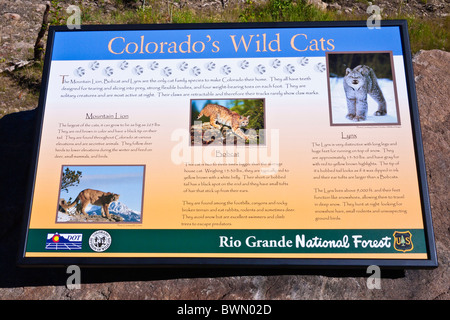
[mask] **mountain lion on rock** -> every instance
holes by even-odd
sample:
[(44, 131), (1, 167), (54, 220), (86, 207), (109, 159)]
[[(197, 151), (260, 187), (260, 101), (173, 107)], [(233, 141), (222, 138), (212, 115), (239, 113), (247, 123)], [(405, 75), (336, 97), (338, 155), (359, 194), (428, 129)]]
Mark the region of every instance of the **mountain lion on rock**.
[(59, 205), (66, 210), (74, 206), (80, 201), (81, 207), (81, 211), (84, 215), (88, 215), (85, 210), (89, 204), (102, 207), (101, 208), (102, 217), (110, 218), (109, 211), (109, 205), (113, 202), (117, 201), (120, 195), (109, 192), (104, 192), (96, 190), (90, 189), (85, 189), (79, 193), (76, 199), (70, 204), (69, 204), (63, 199), (60, 200)]

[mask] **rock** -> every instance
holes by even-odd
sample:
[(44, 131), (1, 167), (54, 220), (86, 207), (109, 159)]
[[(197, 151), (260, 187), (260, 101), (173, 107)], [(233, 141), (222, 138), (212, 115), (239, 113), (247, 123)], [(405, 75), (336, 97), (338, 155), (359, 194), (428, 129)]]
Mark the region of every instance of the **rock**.
[(448, 72), (450, 68), (450, 53), (436, 50), (418, 52), (413, 58), (417, 92), (424, 149), (427, 168), (427, 175), (429, 187), (430, 200), (432, 209), (434, 228), (436, 236), (436, 243), (440, 260), (441, 269), (449, 273), (449, 253), (450, 244), (449, 231), (448, 192), (450, 173), (448, 155), (450, 151), (449, 143), (450, 139), (449, 125), (450, 121), (450, 112), (447, 102), (449, 98), (450, 86), (450, 76)]
[(328, 5), (328, 4), (320, 0), (307, 0), (307, 3), (312, 5), (321, 10), (326, 10)]
[(27, 61), (18, 61), (14, 63), (13, 64), (12, 62), (10, 66), (3, 69), (4, 70), (0, 69), (0, 73), (3, 72), (12, 72), (16, 69), (22, 68), (23, 67), (34, 62), (33, 60), (29, 60)]
[(17, 21), (21, 19), (21, 16), (19, 14), (15, 13), (5, 13), (4, 16), (7, 19), (14, 20), (12, 21)]
[(336, 10), (341, 10), (342, 8), (342, 6), (337, 3), (330, 3), (329, 5), (328, 3), (328, 8), (330, 8)]
[[(200, 124), (195, 124), (191, 126), (191, 144), (196, 146), (203, 145), (208, 145), (214, 143), (214, 145), (225, 144), (223, 145), (232, 144), (243, 144), (245, 143), (244, 139), (238, 136), (232, 132), (231, 128), (224, 126), (219, 130), (211, 126), (210, 122), (204, 122)], [(239, 129), (249, 136), (249, 140), (254, 144), (258, 137), (255, 130)]]

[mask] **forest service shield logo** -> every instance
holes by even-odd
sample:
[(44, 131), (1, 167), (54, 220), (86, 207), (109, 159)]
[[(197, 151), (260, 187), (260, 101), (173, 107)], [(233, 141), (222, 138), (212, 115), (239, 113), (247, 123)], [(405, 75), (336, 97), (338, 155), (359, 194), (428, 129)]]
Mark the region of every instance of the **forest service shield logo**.
[(401, 232), (399, 231), (395, 231), (393, 235), (394, 237), (394, 248), (395, 250), (405, 252), (414, 250), (413, 249), (412, 234), (408, 231)]
[(102, 252), (108, 249), (111, 244), (111, 237), (109, 233), (103, 230), (99, 230), (97, 231), (96, 231), (90, 236), (89, 241), (89, 245), (92, 250), (98, 252)]

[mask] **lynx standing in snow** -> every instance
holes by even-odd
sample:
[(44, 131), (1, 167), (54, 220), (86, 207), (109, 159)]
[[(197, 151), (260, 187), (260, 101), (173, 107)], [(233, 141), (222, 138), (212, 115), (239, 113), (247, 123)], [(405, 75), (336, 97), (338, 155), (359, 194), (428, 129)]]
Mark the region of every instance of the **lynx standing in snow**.
[(214, 104), (207, 104), (201, 111), (197, 119), (199, 119), (203, 116), (210, 117), (210, 123), (214, 128), (221, 129), (221, 126), (216, 123), (219, 123), (230, 127), (233, 133), (242, 138), (248, 141), (249, 137), (243, 133), (240, 127), (244, 127), (248, 125), (250, 116), (245, 117), (240, 115), (236, 112), (232, 111), (227, 108), (220, 105)]
[(377, 78), (374, 72), (370, 67), (363, 65), (359, 65), (352, 70), (349, 68), (346, 69), (346, 74), (344, 78), (344, 88), (347, 101), (348, 113), (346, 117), (351, 120), (358, 121), (362, 121), (366, 119), (367, 109), (368, 111), (367, 94), (369, 94), (378, 104), (378, 110), (373, 114), (376, 116), (386, 115), (386, 102), (382, 92), (378, 84)]

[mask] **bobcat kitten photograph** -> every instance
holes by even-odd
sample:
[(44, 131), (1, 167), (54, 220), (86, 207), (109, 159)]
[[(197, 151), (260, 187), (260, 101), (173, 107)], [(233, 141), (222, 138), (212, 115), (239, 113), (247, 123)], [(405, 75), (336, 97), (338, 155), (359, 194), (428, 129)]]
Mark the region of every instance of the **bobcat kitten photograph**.
[(331, 53), (327, 54), (330, 114), (331, 125), (355, 125), (400, 124), (400, 118), (398, 112), (397, 96), (393, 68), (393, 60), (391, 52), (369, 52), (367, 53)]
[(260, 137), (260, 130), (265, 128), (265, 106), (264, 99), (236, 99), (234, 100), (191, 100), (191, 117), (190, 121), (191, 143), (192, 146), (213, 145), (235, 145), (264, 144), (263, 134)]
[(140, 165), (122, 166), (115, 166), (111, 165), (99, 166), (94, 165), (88, 166), (63, 166), (61, 171), (60, 190), (56, 222), (67, 223), (99, 223), (103, 222), (110, 223), (124, 222), (131, 223), (142, 223), (142, 214), (144, 183), (145, 167)]

